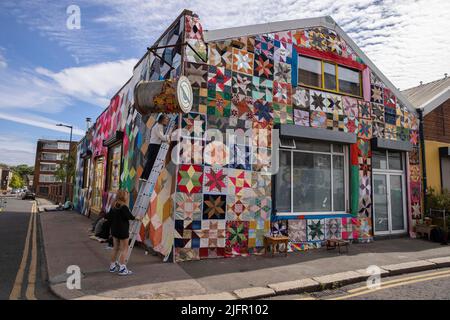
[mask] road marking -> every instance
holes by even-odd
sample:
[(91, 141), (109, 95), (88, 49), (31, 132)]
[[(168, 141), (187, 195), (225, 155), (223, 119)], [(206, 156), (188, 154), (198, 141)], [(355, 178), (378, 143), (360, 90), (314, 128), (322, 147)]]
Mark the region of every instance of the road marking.
[(28, 228), (25, 242), (25, 246), (23, 252), (22, 259), (15, 280), (12, 291), (11, 292), (9, 298), (11, 300), (15, 300), (19, 299), (21, 292), (22, 285), (24, 277), (24, 271), (27, 263), (29, 250), (30, 238), (33, 222), (34, 216), (31, 212), (30, 216)]
[[(447, 271), (442, 271), (430, 273), (419, 275), (403, 277), (402, 278), (386, 281), (381, 282), (381, 286), (387, 285), (404, 281), (409, 280), (424, 278), (436, 275), (438, 275), (450, 273), (450, 270), (445, 270)], [(368, 290), (367, 286), (363, 286), (358, 288), (347, 290), (348, 293), (355, 293), (361, 291)]]
[(36, 300), (35, 291), (36, 276), (37, 262), (37, 217), (36, 202), (33, 202), (32, 213), (34, 217), (32, 243), (32, 250), (30, 267), (28, 277), (28, 285), (26, 291), (26, 298), (29, 300)]
[(329, 300), (341, 300), (349, 298), (367, 294), (386, 289), (405, 285), (410, 284), (422, 282), (446, 277), (450, 277), (450, 273), (446, 273), (448, 274), (445, 274), (434, 276), (418, 279), (395, 283), (378, 288), (374, 289), (368, 289), (364, 291), (339, 297), (328, 299)]

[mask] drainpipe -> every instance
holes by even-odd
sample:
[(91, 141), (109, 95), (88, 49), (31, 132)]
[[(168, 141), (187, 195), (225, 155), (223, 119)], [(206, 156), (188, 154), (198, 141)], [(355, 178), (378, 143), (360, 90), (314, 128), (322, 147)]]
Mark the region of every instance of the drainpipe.
[(426, 168), (425, 147), (424, 135), (423, 118), (423, 109), (418, 109), (419, 119), (420, 123), (419, 124), (419, 132), (420, 142), (422, 163), (422, 171), (423, 175), (422, 179), (424, 198), (424, 205), (423, 203), (424, 213), (428, 212), (427, 211), (427, 193), (428, 195), (427, 188), (427, 175)]

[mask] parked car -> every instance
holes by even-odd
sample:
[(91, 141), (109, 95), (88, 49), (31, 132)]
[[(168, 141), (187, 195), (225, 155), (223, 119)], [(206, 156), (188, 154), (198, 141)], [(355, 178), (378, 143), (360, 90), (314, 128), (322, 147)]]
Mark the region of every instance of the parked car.
[(23, 194), (22, 199), (22, 200), (31, 199), (31, 200), (35, 200), (35, 193), (34, 193), (30, 191), (27, 191)]

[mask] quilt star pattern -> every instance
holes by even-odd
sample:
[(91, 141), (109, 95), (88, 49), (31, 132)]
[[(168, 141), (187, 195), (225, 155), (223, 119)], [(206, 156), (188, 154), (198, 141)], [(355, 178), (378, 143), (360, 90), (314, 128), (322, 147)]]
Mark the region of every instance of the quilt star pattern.
[(232, 71), (223, 67), (209, 66), (208, 73), (208, 98), (216, 98), (216, 94), (218, 91), (221, 95), (225, 100), (231, 100)]
[(228, 189), (228, 182), (227, 169), (220, 166), (205, 166), (204, 170), (203, 189), (203, 193), (214, 194), (226, 194)]
[(251, 185), (252, 189), (254, 193), (257, 198), (263, 197), (272, 195), (271, 194), (271, 175), (269, 175), (262, 173), (256, 172), (252, 172)]
[(188, 136), (186, 137), (198, 138), (202, 139), (206, 128), (206, 118), (204, 114), (199, 114), (190, 112), (192, 113), (182, 114), (182, 120), (181, 124), (182, 134)]
[(197, 193), (195, 194), (191, 194), (180, 192), (175, 193), (175, 219), (180, 220), (190, 221), (197, 220), (201, 220), (202, 214), (202, 195)]
[(202, 191), (203, 177), (203, 170), (202, 166), (198, 165), (180, 165), (178, 173), (178, 191), (188, 193), (199, 193)]
[(200, 248), (200, 239), (195, 231), (201, 229), (201, 221), (193, 220), (194, 221), (175, 220), (174, 246), (180, 248)]
[(275, 124), (293, 124), (293, 109), (291, 105), (289, 105), (278, 103), (273, 103), (273, 119)]
[(232, 91), (233, 95), (238, 95), (242, 97), (251, 97), (252, 95), (252, 77), (244, 74), (237, 73), (233, 73), (232, 80)]
[(254, 199), (244, 196), (232, 195), (228, 195), (227, 200), (227, 205), (226, 218), (228, 222), (232, 220), (237, 221), (249, 221), (255, 218), (254, 214), (252, 210)]
[(281, 62), (275, 62), (274, 69), (274, 81), (280, 82), (291, 83), (291, 73), (292, 73), (290, 64)]
[(203, 203), (203, 219), (225, 219), (226, 211), (226, 195), (204, 194)]
[(274, 81), (273, 84), (273, 102), (282, 104), (286, 104), (291, 105), (292, 103), (292, 88), (291, 84), (287, 83), (280, 82)]
[(201, 229), (196, 231), (197, 235), (200, 239), (200, 248), (225, 248), (226, 228), (226, 220), (203, 220), (201, 223)]
[(254, 76), (252, 80), (252, 98), (256, 100), (259, 100), (268, 102), (272, 102), (273, 98), (273, 81), (259, 77)]
[(249, 75), (253, 75), (254, 59), (254, 54), (245, 50), (240, 50), (236, 48), (232, 48), (232, 70), (236, 72), (243, 73)]
[(352, 118), (359, 118), (359, 113), (358, 100), (355, 98), (350, 97), (346, 96), (343, 96), (342, 99), (342, 103), (345, 115)]
[(309, 111), (308, 111), (296, 109), (293, 110), (294, 116), (294, 122), (296, 125), (305, 126), (310, 126), (310, 115)]
[(380, 104), (384, 104), (384, 99), (383, 88), (380, 86), (371, 84), (371, 102), (377, 103)]
[(254, 61), (254, 76), (261, 77), (267, 79), (272, 78), (274, 74), (274, 63), (272, 59), (268, 57), (264, 54), (255, 54)]
[(289, 220), (278, 220), (271, 223), (271, 234), (274, 236), (288, 236), (288, 230)]
[(226, 227), (226, 253), (230, 255), (234, 255), (247, 254), (248, 252), (248, 243), (249, 221), (227, 221)]
[(307, 222), (307, 240), (310, 241), (323, 241), (325, 238), (325, 229), (324, 220), (322, 219), (308, 219)]
[(208, 46), (208, 53), (209, 51), (208, 60), (208, 64), (218, 67), (222, 67), (226, 69), (232, 69), (232, 52), (231, 41), (227, 40), (228, 41), (210, 43)]
[(369, 102), (358, 100), (359, 116), (362, 119), (366, 119), (371, 120), (371, 114), (372, 116), (371, 107), (371, 103)]
[(301, 87), (294, 87), (293, 90), (292, 97), (292, 101), (294, 108), (306, 110), (310, 110), (310, 94), (309, 90)]
[(236, 195), (251, 196), (252, 192), (251, 186), (252, 172), (250, 171), (238, 169), (229, 169), (228, 171), (229, 175), (228, 194), (232, 195)]

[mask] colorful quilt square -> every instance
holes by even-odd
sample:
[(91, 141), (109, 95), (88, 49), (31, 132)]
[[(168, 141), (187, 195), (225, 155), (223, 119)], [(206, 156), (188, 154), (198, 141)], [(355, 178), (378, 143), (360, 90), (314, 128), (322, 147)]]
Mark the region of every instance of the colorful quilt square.
[(208, 72), (208, 65), (205, 64), (189, 63), (190, 62), (186, 63), (186, 72), (187, 76), (190, 81), (192, 87), (195, 88), (207, 88)]
[(342, 222), (341, 218), (328, 218), (330, 219), (325, 219), (325, 238), (328, 239), (342, 239)]
[(272, 59), (263, 54), (255, 54), (254, 63), (254, 76), (261, 77), (267, 79), (272, 78), (274, 73), (274, 63)]
[(232, 70), (236, 72), (243, 73), (249, 75), (253, 75), (254, 59), (254, 54), (245, 50), (241, 50), (234, 48), (232, 50)]
[(200, 259), (206, 259), (223, 258), (225, 255), (225, 248), (223, 247), (219, 248), (199, 248), (199, 253)]
[(174, 242), (174, 246), (180, 248), (200, 248), (200, 240), (195, 231), (201, 229), (201, 221), (194, 220), (192, 221), (179, 220), (175, 220), (175, 229)]
[(272, 102), (273, 98), (272, 92), (273, 90), (273, 81), (259, 77), (254, 76), (252, 80), (252, 98), (256, 100), (260, 100), (270, 102)]
[(272, 207), (272, 200), (270, 196), (263, 196), (255, 198), (254, 202), (251, 208), (251, 212), (254, 213), (255, 219), (264, 220), (270, 220), (271, 211)]
[(275, 124), (293, 124), (293, 109), (291, 105), (287, 105), (279, 103), (273, 103), (273, 115), (274, 119), (273, 119)]
[(188, 193), (201, 193), (202, 189), (203, 179), (203, 167), (200, 165), (180, 165), (178, 172), (178, 191)]
[(225, 219), (226, 211), (226, 195), (204, 194), (203, 197), (203, 219)]
[(205, 166), (204, 171), (204, 179), (203, 192), (210, 194), (226, 194), (228, 189), (228, 183), (227, 168), (222, 167), (218, 166)]
[(372, 133), (373, 137), (384, 138), (385, 136), (385, 123), (380, 121), (373, 121), (372, 124)]
[(341, 221), (342, 226), (341, 227), (341, 231), (342, 239), (345, 240), (352, 240), (353, 238), (353, 224), (352, 219), (357, 219), (355, 218), (342, 218)]
[(327, 94), (326, 93), (324, 103), (325, 109), (323, 110), (329, 113), (336, 113), (340, 115), (343, 115), (343, 107), (341, 95)]
[(216, 92), (220, 92), (225, 100), (231, 100), (231, 95), (232, 75), (231, 70), (227, 69), (223, 67), (218, 67), (210, 65), (208, 69), (208, 98), (216, 98)]
[(230, 149), (230, 164), (227, 166), (230, 168), (247, 170), (251, 170), (251, 166), (252, 162), (251, 155), (250, 146), (246, 145), (242, 145), (232, 144), (229, 149)]
[(371, 102), (377, 103), (380, 104), (384, 104), (384, 99), (383, 88), (380, 86), (371, 84)]
[(310, 123), (311, 127), (318, 128), (327, 128), (327, 113), (322, 111), (311, 111), (310, 116)]
[(272, 41), (263, 37), (259, 36), (258, 35), (255, 41), (255, 61), (257, 56), (258, 55), (262, 55), (266, 58), (273, 60), (273, 58), (274, 46)]
[(269, 196), (271, 196), (271, 175), (263, 174), (265, 173), (256, 172), (252, 172), (252, 178), (251, 183), (252, 189), (255, 195), (255, 197), (259, 198)]
[(176, 150), (178, 151), (176, 155), (179, 155), (178, 162), (184, 164), (203, 164), (203, 154), (204, 142), (203, 140), (195, 139), (191, 138), (181, 137), (180, 142), (177, 146)]
[(232, 80), (232, 91), (233, 95), (247, 96), (250, 97), (252, 96), (252, 77), (244, 74), (237, 73), (233, 73)]
[(292, 64), (292, 45), (291, 43), (287, 43), (275, 40), (274, 43), (274, 61), (277, 62), (281, 62), (285, 63)]
[(226, 220), (203, 220), (201, 223), (201, 230), (196, 231), (197, 235), (200, 239), (200, 248), (225, 248), (226, 228)]
[(359, 124), (358, 137), (364, 139), (371, 139), (372, 137), (372, 124), (371, 120), (361, 119), (360, 118)]
[(206, 129), (206, 119), (205, 115), (193, 113), (182, 114), (182, 118), (181, 127), (183, 136), (191, 137), (196, 138), (203, 138), (204, 133)]
[(395, 96), (390, 89), (386, 88), (384, 88), (384, 93), (383, 91), (384, 97), (384, 105), (385, 107), (396, 108), (396, 98)]
[(359, 116), (362, 119), (366, 119), (371, 120), (371, 103), (366, 101), (358, 100)]
[(385, 126), (385, 137), (386, 139), (395, 140), (397, 139), (397, 127), (394, 125), (393, 125), (386, 123)]
[(273, 84), (273, 102), (278, 103), (291, 105), (292, 103), (292, 88), (291, 84), (274, 81)]
[(248, 254), (248, 239), (249, 221), (227, 221), (226, 238), (226, 253), (231, 255)]
[(359, 130), (359, 123), (358, 119), (353, 116), (349, 116), (344, 118), (344, 132), (352, 133), (357, 134)]
[(323, 241), (325, 238), (325, 223), (324, 219), (308, 219), (307, 222), (307, 240), (310, 241)]
[(266, 234), (269, 234), (270, 228), (270, 222), (271, 221), (267, 220), (256, 219), (249, 222), (249, 234), (248, 247), (250, 248), (259, 247), (263, 247), (264, 245), (264, 238)]
[(294, 114), (294, 122), (296, 125), (305, 126), (310, 126), (310, 115), (309, 111), (308, 111), (296, 109), (293, 110)]
[(229, 181), (228, 190), (228, 195), (238, 195), (245, 196), (249, 197), (253, 195), (251, 186), (252, 176), (252, 172), (250, 171), (238, 169), (229, 169), (228, 172)]
[(270, 173), (271, 165), (271, 149), (265, 148), (256, 148), (255, 146), (251, 159), (252, 163), (252, 167), (253, 171)]
[(309, 110), (310, 108), (310, 93), (308, 89), (300, 87), (295, 87), (294, 89), (293, 87), (292, 101), (294, 108), (302, 109), (305, 110)]
[(343, 96), (342, 99), (342, 103), (344, 111), (344, 114), (349, 117), (355, 118), (359, 118), (359, 114), (358, 101), (356, 98), (349, 97), (347, 96)]
[(327, 112), (327, 109), (325, 105), (325, 101), (326, 97), (324, 93), (319, 91), (311, 90), (310, 93), (310, 110), (313, 111)]
[(273, 221), (271, 224), (271, 232), (272, 236), (288, 236), (288, 227), (289, 221), (287, 220), (276, 220), (278, 221)]
[(261, 122), (272, 123), (273, 121), (273, 111), (272, 104), (269, 102), (262, 100), (255, 100), (253, 105), (254, 109), (255, 121)]
[(288, 229), (289, 241), (294, 243), (305, 242), (307, 241), (307, 225), (306, 220), (302, 219), (303, 220), (292, 220), (289, 222)]
[(227, 195), (227, 206), (226, 217), (227, 221), (233, 220), (236, 221), (249, 221), (254, 219), (255, 215), (252, 210), (254, 203), (255, 199), (244, 196), (232, 195)]
[(280, 82), (291, 83), (291, 73), (292, 73), (290, 64), (281, 62), (275, 62), (274, 69), (274, 81)]
[(202, 212), (202, 203), (203, 199), (201, 194), (195, 193), (197, 194), (190, 194), (182, 192), (177, 192), (175, 195), (175, 219), (178, 220), (192, 221), (193, 220), (201, 220)]
[(185, 30), (186, 38), (191, 39), (203, 40), (203, 31), (202, 26), (200, 22), (200, 18), (187, 15), (186, 14), (186, 19)]
[(208, 48), (209, 53), (208, 58), (208, 64), (219, 67), (223, 67), (226, 69), (232, 69), (232, 52), (231, 41), (227, 40), (222, 42), (213, 42), (209, 43)]
[(384, 113), (385, 113), (384, 109), (384, 105), (375, 103), (372, 103), (372, 111), (371, 115), (374, 122), (375, 121), (384, 122)]
[(224, 94), (220, 92), (216, 92), (216, 97), (214, 98), (208, 98), (207, 112), (208, 116), (230, 117), (232, 108), (231, 105), (231, 101), (224, 98)]
[(185, 46), (185, 55), (186, 61), (190, 62), (199, 63), (206, 63), (207, 61), (207, 54), (208, 56), (207, 48), (205, 44), (202, 40), (194, 39), (187, 39), (186, 43), (190, 45)]

